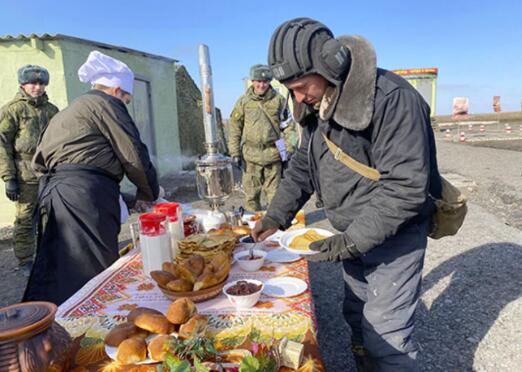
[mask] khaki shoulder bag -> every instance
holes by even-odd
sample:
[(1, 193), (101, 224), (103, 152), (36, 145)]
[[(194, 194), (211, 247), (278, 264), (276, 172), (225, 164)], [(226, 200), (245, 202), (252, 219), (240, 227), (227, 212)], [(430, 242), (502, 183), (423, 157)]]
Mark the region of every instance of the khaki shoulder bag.
[[(429, 237), (433, 239), (439, 239), (446, 236), (455, 235), (462, 225), (467, 213), (467, 201), (465, 196), (453, 185), (443, 177), (441, 175), (441, 182), (442, 188), (441, 199), (437, 199), (430, 195), (434, 202), (436, 208), (432, 216), (431, 226), (430, 230)], [(329, 149), (334, 155), (335, 159), (362, 176), (374, 181), (378, 181), (381, 175), (377, 169), (369, 167), (357, 161), (344, 152), (323, 133), (322, 134)]]

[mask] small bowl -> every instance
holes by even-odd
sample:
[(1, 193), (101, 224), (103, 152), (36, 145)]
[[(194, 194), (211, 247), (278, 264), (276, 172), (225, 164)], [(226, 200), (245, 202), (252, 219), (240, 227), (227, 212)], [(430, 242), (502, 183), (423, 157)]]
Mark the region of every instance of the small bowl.
[(234, 256), (235, 259), (243, 271), (252, 272), (259, 270), (262, 267), (267, 254), (264, 250), (254, 249), (253, 252), (254, 257), (261, 257), (253, 260), (246, 260), (242, 258), (249, 255), (249, 250), (246, 250), (235, 253)]
[(240, 281), (244, 281), (256, 284), (261, 286), (257, 292), (247, 295), (232, 295), (227, 293), (227, 290), (238, 282), (241, 280), (237, 280), (229, 283), (227, 283), (223, 288), (223, 292), (227, 297), (230, 302), (238, 309), (245, 309), (252, 308), (258, 301), (264, 288), (264, 285), (262, 281), (251, 279), (243, 279)]

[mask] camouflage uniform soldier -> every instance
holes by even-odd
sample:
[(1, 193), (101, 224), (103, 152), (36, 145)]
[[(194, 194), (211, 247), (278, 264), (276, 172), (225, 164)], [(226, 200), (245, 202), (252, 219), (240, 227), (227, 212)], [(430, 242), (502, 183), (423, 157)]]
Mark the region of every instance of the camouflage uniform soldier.
[(252, 84), (247, 90), (245, 94), (239, 98), (231, 114), (229, 130), (229, 150), (233, 160), (243, 171), (242, 181), (245, 194), (245, 209), (253, 211), (261, 210), (260, 198), (262, 190), (264, 192), (268, 203), (272, 200), (280, 182), (282, 170), (282, 159), (275, 142), (283, 137), (288, 157), (294, 151), (296, 135), (295, 126), (287, 108), (287, 102), (270, 84), (272, 74), (268, 67), (263, 65), (255, 65), (250, 70), (250, 77)]
[(16, 218), (14, 224), (14, 251), (23, 273), (28, 276), (31, 267), (35, 244), (34, 230), (32, 224), (32, 215), (37, 197), (38, 181), (31, 167), (31, 160), (34, 154), (40, 134), (53, 116), (58, 112), (58, 108), (48, 101), (45, 89), (49, 82), (49, 72), (44, 68), (33, 65), (26, 65), (18, 70), (18, 80), (20, 84), (20, 89), (13, 100), (3, 107), (0, 112), (0, 176), (5, 183), (6, 195), (12, 201), (16, 202)]

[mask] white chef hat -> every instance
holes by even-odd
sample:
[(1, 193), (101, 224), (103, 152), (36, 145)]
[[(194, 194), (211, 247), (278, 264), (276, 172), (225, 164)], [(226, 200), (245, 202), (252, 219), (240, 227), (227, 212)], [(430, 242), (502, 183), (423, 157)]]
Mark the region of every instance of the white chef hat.
[(133, 91), (134, 75), (133, 71), (124, 63), (116, 59), (106, 55), (98, 51), (94, 50), (89, 55), (86, 62), (79, 68), (78, 72), (79, 80), (84, 83), (99, 84), (110, 87), (119, 87), (128, 93), (132, 94)]

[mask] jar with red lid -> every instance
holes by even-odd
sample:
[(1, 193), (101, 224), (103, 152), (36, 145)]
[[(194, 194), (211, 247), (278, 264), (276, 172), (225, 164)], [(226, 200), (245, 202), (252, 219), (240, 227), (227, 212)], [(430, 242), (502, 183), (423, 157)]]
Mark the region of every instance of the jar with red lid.
[(163, 262), (172, 262), (172, 256), (170, 246), (170, 241), (168, 232), (167, 217), (165, 214), (155, 213), (145, 213), (139, 216), (140, 244), (144, 273), (150, 277), (150, 271), (161, 270)]
[(172, 257), (174, 258), (177, 256), (178, 246), (178, 242), (184, 238), (184, 232), (182, 219), (181, 214), (181, 206), (179, 203), (171, 202), (166, 202), (164, 203), (159, 203), (154, 206), (154, 212), (166, 214), (168, 219), (168, 230), (170, 241), (170, 245)]

